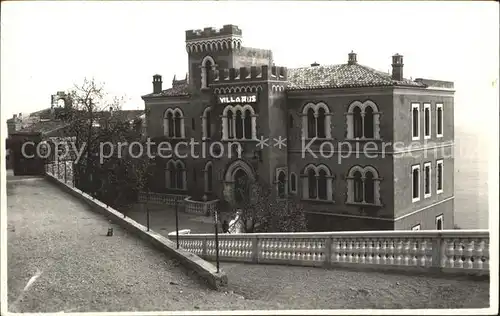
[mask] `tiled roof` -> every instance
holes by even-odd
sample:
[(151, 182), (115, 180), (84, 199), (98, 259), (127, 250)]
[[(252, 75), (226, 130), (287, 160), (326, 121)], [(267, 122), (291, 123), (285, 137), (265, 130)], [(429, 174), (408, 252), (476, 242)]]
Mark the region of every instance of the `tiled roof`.
[[(404, 79), (400, 81), (392, 79), (391, 74), (386, 73), (360, 64), (340, 64), (336, 65), (322, 65), (298, 68), (288, 68), (287, 78), (289, 83), (287, 90), (300, 90), (328, 88), (362, 87), (379, 86), (401, 86), (426, 87), (425, 83)], [(174, 80), (172, 87), (156, 94), (152, 93), (142, 97), (173, 96), (189, 96), (189, 86), (187, 80)]]
[(425, 87), (424, 84), (406, 79), (398, 81), (392, 79), (390, 74), (375, 70), (369, 67), (357, 64), (341, 64), (339, 65), (327, 65), (288, 69), (288, 79), (289, 83), (288, 90), (314, 89), (327, 88), (356, 87), (381, 86), (403, 85), (419, 87)]
[[(52, 132), (69, 125), (70, 124), (61, 120), (47, 120), (41, 119), (41, 120), (23, 128), (15, 132), (39, 132), (43, 134), (46, 133)], [(113, 113), (112, 120), (123, 121), (132, 121), (137, 118), (144, 114), (144, 110), (118, 110)], [(94, 116), (99, 119), (103, 119), (108, 118), (112, 114), (108, 111), (104, 111), (100, 112), (94, 113)]]
[(43, 134), (55, 131), (68, 125), (70, 125), (69, 124), (60, 120), (55, 120), (45, 121), (41, 120), (41, 121), (35, 123), (31, 125), (25, 127), (15, 132), (21, 132), (19, 133), (28, 132), (39, 132)]
[(155, 94), (155, 93), (148, 94), (143, 96), (144, 97), (152, 97), (165, 96), (169, 97), (180, 96), (190, 96), (189, 89), (188, 79), (186, 75), (186, 79), (180, 80), (175, 80), (175, 77), (172, 83), (172, 88), (167, 89)]

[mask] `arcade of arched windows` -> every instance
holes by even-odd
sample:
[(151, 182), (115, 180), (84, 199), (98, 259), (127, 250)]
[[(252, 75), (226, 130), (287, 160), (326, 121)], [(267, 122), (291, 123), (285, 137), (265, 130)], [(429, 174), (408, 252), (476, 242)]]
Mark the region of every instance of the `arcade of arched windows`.
[(374, 102), (368, 100), (362, 103), (358, 101), (351, 103), (346, 114), (347, 124), (347, 139), (380, 139), (380, 113), (377, 106)]
[(180, 108), (168, 108), (164, 113), (163, 121), (164, 135), (170, 138), (185, 138), (184, 121), (184, 114)]
[(380, 198), (380, 183), (382, 179), (380, 178), (377, 170), (370, 166), (360, 167), (362, 166), (353, 166), (349, 171), (347, 177), (347, 203), (354, 203), (376, 205), (381, 205)]
[(224, 108), (222, 118), (222, 127), (223, 131), (222, 140), (230, 140), (257, 139), (256, 124), (256, 120), (257, 116), (252, 106), (247, 104), (243, 106), (239, 105), (233, 106), (229, 105)]
[[(380, 139), (380, 113), (378, 107), (374, 102), (368, 100), (364, 102), (355, 101), (349, 105), (346, 115), (347, 139)], [(331, 138), (331, 116), (334, 115), (330, 110), (327, 104), (321, 102), (317, 103), (307, 103), (303, 108), (301, 112), (302, 120), (302, 135), (307, 139), (311, 139), (315, 138), (322, 139), (327, 139)], [(290, 117), (290, 121), (293, 122), (293, 117)]]
[(323, 164), (318, 165), (308, 164), (303, 170), (301, 175), (302, 179), (302, 195), (303, 199), (314, 200), (333, 201), (333, 184), (334, 178), (330, 170), (327, 166)]
[(325, 103), (321, 102), (316, 104), (312, 103), (308, 103), (303, 107), (301, 115), (302, 115), (302, 130), (303, 136), (307, 139), (319, 138), (320, 139), (326, 139), (331, 138), (331, 114), (328, 106)]
[(179, 190), (186, 190), (187, 186), (186, 180), (186, 168), (183, 162), (179, 160), (172, 160), (174, 159), (168, 161), (166, 171), (166, 186), (168, 189)]
[[(347, 197), (346, 204), (350, 204), (381, 205), (380, 196), (380, 186), (381, 178), (378, 172), (374, 167), (368, 166), (363, 167), (359, 166), (353, 166), (348, 172), (346, 176), (347, 190)], [(302, 193), (302, 198), (306, 200), (315, 200), (329, 202), (334, 202), (334, 185), (335, 177), (328, 166), (322, 164), (316, 165), (310, 164), (305, 167), (301, 173)], [(296, 176), (291, 172), (289, 189), (292, 193), (296, 192)]]

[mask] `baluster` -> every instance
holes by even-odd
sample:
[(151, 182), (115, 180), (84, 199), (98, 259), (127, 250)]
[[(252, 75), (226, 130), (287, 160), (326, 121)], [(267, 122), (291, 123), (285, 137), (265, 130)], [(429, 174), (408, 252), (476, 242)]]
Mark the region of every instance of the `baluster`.
[(480, 238), (476, 238), (478, 239), (474, 239), (474, 244), (473, 242), (474, 250), (474, 268), (477, 269), (483, 269), (483, 261), (481, 260), (483, 255), (483, 253), (482, 242)]
[(483, 245), (482, 250), (483, 248), (483, 253), (482, 260), (484, 259), (483, 265), (483, 269), (485, 270), (489, 270), (489, 238), (487, 239), (482, 239), (482, 243)]
[(278, 248), (279, 250), (279, 258), (280, 260), (284, 260), (286, 255), (286, 252), (284, 251), (285, 245), (285, 241), (282, 239), (280, 239)]
[(455, 266), (455, 262), (456, 258), (455, 253), (455, 244), (456, 240), (454, 239), (447, 239), (447, 263), (446, 267), (454, 268)]
[(368, 244), (367, 259), (367, 263), (372, 265), (373, 261), (374, 245), (373, 240), (369, 239), (368, 240)]
[(332, 263), (335, 262), (340, 262), (340, 240), (333, 237), (331, 242), (332, 244), (332, 255), (331, 260), (332, 258)]
[(363, 264), (365, 264), (367, 263), (368, 249), (368, 241), (366, 238), (362, 238), (360, 239), (359, 258), (359, 262)]
[(455, 260), (457, 268), (464, 268), (464, 250), (465, 248), (464, 241), (460, 239), (455, 243), (455, 256), (456, 260)]
[(465, 268), (468, 269), (473, 269), (474, 267), (474, 260), (475, 262), (474, 253), (474, 240), (469, 238), (467, 238), (465, 244), (464, 255), (466, 260), (465, 263)]

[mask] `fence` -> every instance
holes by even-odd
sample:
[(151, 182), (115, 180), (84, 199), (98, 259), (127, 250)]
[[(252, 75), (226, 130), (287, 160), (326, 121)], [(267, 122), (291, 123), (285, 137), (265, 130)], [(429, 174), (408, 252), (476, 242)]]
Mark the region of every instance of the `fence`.
[(69, 185), (74, 185), (73, 179), (74, 179), (73, 165), (73, 161), (59, 161), (45, 164), (45, 172), (50, 175), (65, 183)]
[[(265, 263), (308, 266), (353, 266), (418, 268), (423, 269), (436, 268), (443, 271), (464, 272), (475, 274), (489, 274), (489, 232), (485, 230), (451, 230), (447, 231), (381, 231), (359, 232), (295, 233), (224, 234), (219, 236), (219, 258), (223, 261), (236, 261), (254, 263)], [(215, 237), (211, 234), (179, 235), (181, 247), (207, 260), (213, 260), (215, 256)]]

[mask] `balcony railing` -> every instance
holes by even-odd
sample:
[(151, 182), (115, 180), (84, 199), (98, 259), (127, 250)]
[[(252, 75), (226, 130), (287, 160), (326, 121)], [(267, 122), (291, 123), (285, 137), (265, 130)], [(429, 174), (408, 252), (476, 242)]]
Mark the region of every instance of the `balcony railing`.
[[(475, 274), (489, 274), (489, 232), (485, 230), (451, 230), (447, 231), (380, 231), (356, 232), (298, 233), (219, 234), (219, 258), (223, 261), (236, 261), (254, 263), (333, 267), (337, 266), (362, 266), (380, 268), (385, 267), (431, 269), (464, 272)], [(195, 234), (179, 236), (181, 247), (208, 260), (215, 260), (215, 239), (213, 234)]]
[(187, 195), (171, 194), (151, 192), (139, 192), (139, 203), (148, 203), (166, 205), (171, 206), (175, 206), (175, 203), (180, 203), (177, 205), (182, 206)]
[(191, 197), (188, 197), (184, 199), (184, 211), (187, 213), (201, 215), (208, 215), (213, 214), (216, 208), (217, 204), (219, 200), (205, 201), (200, 201), (192, 200)]

